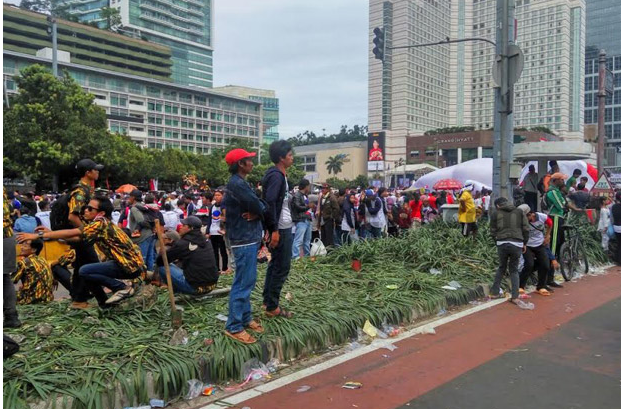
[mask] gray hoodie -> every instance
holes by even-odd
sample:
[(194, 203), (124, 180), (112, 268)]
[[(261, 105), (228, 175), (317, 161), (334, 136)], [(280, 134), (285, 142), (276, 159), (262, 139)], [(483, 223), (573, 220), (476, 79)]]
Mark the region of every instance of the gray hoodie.
[(526, 215), (519, 209), (509, 202), (506, 202), (491, 214), (490, 228), (490, 232), (493, 238), (497, 241), (510, 241), (527, 243), (529, 238), (529, 224)]

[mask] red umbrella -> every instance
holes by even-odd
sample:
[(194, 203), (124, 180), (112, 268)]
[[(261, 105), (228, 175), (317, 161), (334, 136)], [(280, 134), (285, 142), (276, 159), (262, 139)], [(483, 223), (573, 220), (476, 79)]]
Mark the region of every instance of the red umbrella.
[(443, 179), (433, 184), (433, 189), (437, 191), (442, 190), (458, 190), (462, 188), (463, 187), (462, 183), (454, 179)]
[(116, 193), (125, 193), (129, 194), (130, 192), (138, 188), (136, 186), (129, 184), (125, 184), (116, 189)]

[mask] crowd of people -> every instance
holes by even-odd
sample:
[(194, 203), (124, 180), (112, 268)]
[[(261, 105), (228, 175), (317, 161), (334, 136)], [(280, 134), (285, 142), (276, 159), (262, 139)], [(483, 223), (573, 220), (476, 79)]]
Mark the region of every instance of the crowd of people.
[[(287, 171), (293, 164), (293, 148), (287, 141), (276, 141), (268, 148), (272, 164), (258, 186), (250, 186), (245, 179), (253, 170), (255, 153), (235, 148), (224, 156), (231, 175), (227, 185), (204, 191), (145, 192), (135, 189), (125, 194), (94, 189), (103, 166), (89, 159), (80, 160), (75, 167), (80, 179), (65, 194), (37, 196), (33, 193), (5, 192), (3, 201), (4, 219), (4, 326), (13, 327), (21, 325), (14, 305), (54, 301), (54, 287), (59, 283), (69, 291), (72, 308), (92, 308), (90, 301), (93, 297), (101, 308), (109, 308), (134, 295), (136, 282), (147, 280), (164, 285), (168, 266), (174, 292), (201, 296), (214, 290), (221, 275), (235, 273), (230, 294), (226, 335), (247, 345), (257, 341), (250, 332), (260, 333), (265, 330), (253, 316), (250, 298), (257, 279), (257, 264), (270, 253), (263, 289), (263, 315), (268, 318), (290, 318), (294, 314), (280, 306), (280, 296), (293, 260), (312, 255), (311, 244), (319, 239), (327, 250), (359, 240), (399, 235), (433, 221), (454, 204), (462, 235), (476, 238), (479, 219), (490, 219), (492, 235), (498, 247), (500, 264), (491, 294), (497, 297), (501, 280), (508, 267), (512, 284), (511, 300), (516, 302), (536, 267), (538, 294), (548, 295), (559, 285), (553, 281), (563, 237), (562, 225), (568, 209), (579, 212), (585, 209), (584, 183), (576, 171), (571, 179), (561, 174), (552, 162), (550, 172), (540, 179), (532, 168), (515, 195), (514, 204), (502, 197), (495, 201), (490, 212), (491, 190), (475, 191), (474, 183), (468, 180), (460, 191), (392, 190), (382, 187), (353, 187), (337, 190), (326, 184), (314, 186), (304, 178), (295, 186), (290, 186)], [(68, 242), (67, 251), (51, 264), (40, 255), (46, 239), (60, 239)], [(609, 230), (603, 220), (615, 220), (614, 231), (621, 236), (621, 193), (617, 205), (607, 212), (605, 200), (601, 201), (600, 231)], [(163, 236), (164, 247), (158, 246), (158, 235)], [(21, 286), (16, 294), (13, 283), (19, 281)], [(17, 263), (16, 242), (21, 244)], [(538, 203), (537, 193), (543, 193), (544, 199)]]

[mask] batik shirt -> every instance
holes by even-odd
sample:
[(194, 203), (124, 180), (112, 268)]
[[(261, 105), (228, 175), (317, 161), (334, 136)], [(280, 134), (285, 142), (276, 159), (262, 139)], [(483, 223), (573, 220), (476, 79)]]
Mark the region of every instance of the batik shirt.
[(74, 263), (76, 259), (76, 253), (74, 249), (71, 249), (59, 257), (57, 261), (57, 265), (61, 266), (66, 267), (69, 265)]
[(46, 303), (54, 300), (53, 289), (53, 277), (50, 265), (45, 259), (37, 255), (33, 254), (19, 261), (17, 265), (17, 272), (14, 278), (14, 282), (22, 281), (22, 287), (17, 293), (17, 303), (20, 304)]
[(6, 190), (3, 191), (3, 238), (13, 237), (13, 232), (11, 214), (11, 207), (10, 202), (6, 194)]
[(99, 248), (105, 256), (107, 260), (116, 262), (127, 274), (133, 274), (146, 272), (146, 268), (140, 250), (122, 230), (116, 225), (109, 220), (103, 217), (97, 217), (92, 221), (81, 227), (82, 233), (82, 240), (89, 244), (97, 244)]
[(70, 193), (70, 198), (68, 204), (70, 214), (74, 214), (79, 215), (82, 221), (85, 222), (82, 215), (82, 209), (87, 205), (89, 200), (94, 195), (94, 191), (93, 187), (85, 184), (80, 181)]

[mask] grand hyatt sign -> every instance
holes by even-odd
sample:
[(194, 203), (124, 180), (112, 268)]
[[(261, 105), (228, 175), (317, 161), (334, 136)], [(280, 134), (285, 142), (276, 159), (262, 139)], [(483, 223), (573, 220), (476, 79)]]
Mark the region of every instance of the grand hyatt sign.
[(450, 144), (466, 142), (470, 142), (474, 141), (474, 137), (470, 136), (468, 137), (457, 137), (442, 139), (437, 139), (435, 142), (438, 144)]

